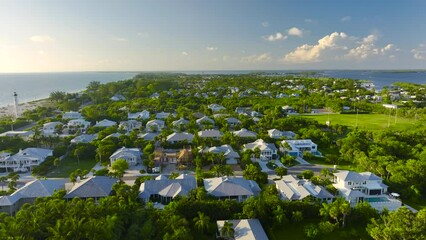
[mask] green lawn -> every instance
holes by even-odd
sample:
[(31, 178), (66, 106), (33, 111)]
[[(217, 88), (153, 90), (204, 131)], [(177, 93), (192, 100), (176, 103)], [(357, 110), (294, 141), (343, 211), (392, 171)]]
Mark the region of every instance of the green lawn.
[(70, 158), (64, 158), (60, 163), (59, 167), (56, 168), (51, 172), (47, 174), (46, 173), (46, 177), (51, 178), (64, 178), (69, 177), (70, 173), (71, 173), (77, 169), (87, 170), (89, 171), (96, 165), (96, 161), (93, 159), (80, 159), (79, 165), (77, 159), (68, 157)]
[[(307, 114), (305, 115), (300, 115), (303, 117), (314, 119), (321, 123), (325, 124), (329, 118), (331, 125), (339, 124), (351, 127), (355, 127), (358, 122), (358, 128), (362, 129), (373, 130), (380, 130), (388, 128), (389, 116), (384, 114), (358, 114), (358, 117), (354, 114)], [(412, 127), (417, 120), (398, 117), (395, 124), (395, 116), (391, 116), (390, 121), (390, 128), (396, 130), (403, 130)]]

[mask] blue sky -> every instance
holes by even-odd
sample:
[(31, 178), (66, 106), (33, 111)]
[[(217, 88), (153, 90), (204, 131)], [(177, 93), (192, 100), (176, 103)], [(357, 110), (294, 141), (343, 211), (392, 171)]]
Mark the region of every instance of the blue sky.
[(121, 70), (149, 71), (166, 70), (234, 70), (295, 69), (426, 69), (426, 1), (396, 0), (302, 0), (295, 1), (263, 0), (226, 0), (204, 1), (200, 0), (138, 1), (112, 0), (72, 0), (0, 0), (0, 72), (29, 72)]

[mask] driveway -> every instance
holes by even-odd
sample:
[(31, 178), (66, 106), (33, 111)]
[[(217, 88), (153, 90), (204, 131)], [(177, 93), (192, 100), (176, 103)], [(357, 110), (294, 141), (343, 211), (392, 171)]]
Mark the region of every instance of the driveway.
[(330, 166), (324, 165), (302, 165), (301, 164), (288, 168), (288, 174), (290, 174), (297, 175), (306, 170), (310, 170), (314, 172), (315, 175), (319, 175), (321, 170), (325, 168), (330, 168)]

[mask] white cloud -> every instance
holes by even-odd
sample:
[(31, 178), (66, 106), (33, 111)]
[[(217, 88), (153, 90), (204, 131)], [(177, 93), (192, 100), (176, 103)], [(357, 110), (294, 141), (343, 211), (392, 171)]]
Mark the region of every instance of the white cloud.
[(283, 34), (279, 32), (276, 33), (268, 36), (263, 36), (262, 38), (266, 40), (271, 42), (283, 40), (288, 39), (286, 38), (288, 37)]
[(52, 42), (56, 40), (50, 36), (46, 35), (35, 35), (30, 37), (30, 40), (34, 42), (43, 43)]
[(268, 62), (272, 60), (271, 54), (269, 53), (263, 53), (261, 54), (256, 54), (244, 57), (242, 57), (240, 61), (243, 62), (249, 62), (253, 63), (258, 62)]
[(411, 51), (413, 54), (414, 59), (419, 60), (425, 60), (426, 58), (426, 45), (424, 44), (420, 44), (418, 48), (412, 49)]
[(268, 27), (269, 26), (269, 22), (265, 21), (260, 24), (264, 27)]
[(346, 22), (351, 20), (351, 16), (345, 16), (340, 19), (342, 22)]
[(350, 50), (346, 55), (346, 57), (347, 57), (359, 60), (367, 59), (368, 57), (376, 55), (384, 55), (388, 53), (389, 52), (396, 51), (394, 44), (388, 44), (384, 47), (382, 48), (376, 47), (375, 43), (378, 39), (377, 35), (372, 34), (362, 39), (362, 41), (357, 43), (360, 44), (356, 47), (351, 49)]
[(215, 51), (219, 49), (217, 47), (209, 46), (205, 48), (207, 49), (205, 50), (210, 51)]
[(289, 35), (294, 36), (302, 37), (303, 35), (303, 31), (297, 28), (297, 27), (293, 27), (289, 29), (288, 32)]
[(182, 51), (181, 54), (185, 56), (188, 56), (190, 54), (188, 52), (184, 51)]
[(326, 50), (333, 49), (340, 49), (345, 47), (338, 44), (338, 42), (349, 37), (343, 32), (339, 33), (335, 32), (326, 36), (319, 40), (316, 45), (311, 45), (305, 44), (296, 48), (295, 50), (289, 53), (284, 56), (283, 60), (288, 62), (299, 63), (316, 62), (321, 61), (320, 57)]
[(149, 37), (149, 33), (145, 32), (138, 32), (137, 35), (138, 36), (142, 38), (148, 38)]
[(124, 38), (120, 37), (115, 37), (114, 36), (113, 41), (122, 42), (127, 42), (128, 40)]

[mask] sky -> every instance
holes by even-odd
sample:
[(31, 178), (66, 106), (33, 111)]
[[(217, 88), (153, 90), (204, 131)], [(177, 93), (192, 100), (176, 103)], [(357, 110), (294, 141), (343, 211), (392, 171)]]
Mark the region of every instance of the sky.
[(265, 70), (320, 69), (426, 69), (426, 1), (422, 0), (235, 0), (148, 0), (0, 0), (0, 73), (19, 72), (107, 71), (179, 71), (202, 70)]

